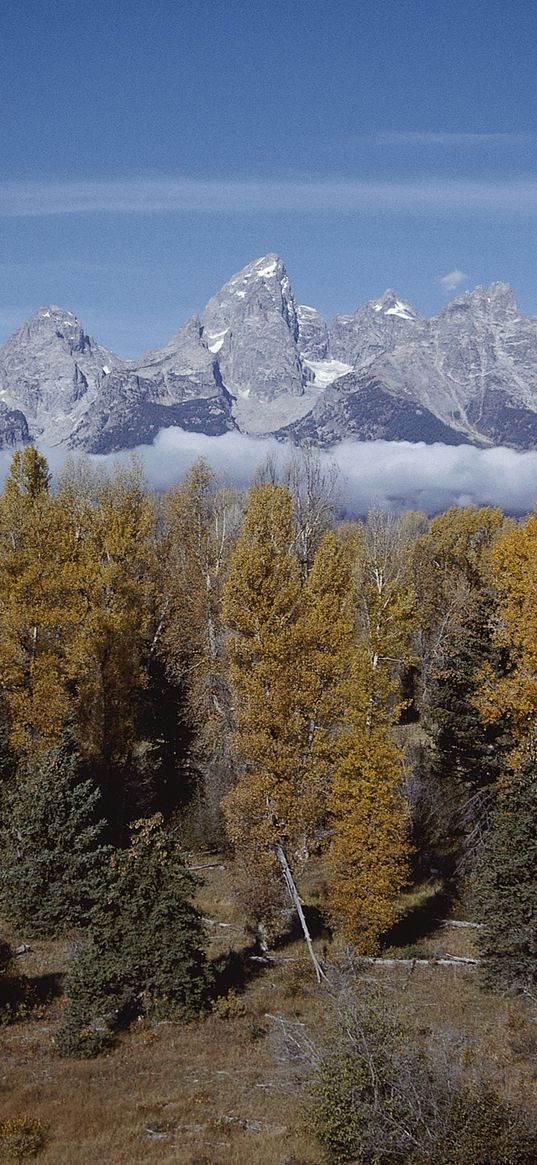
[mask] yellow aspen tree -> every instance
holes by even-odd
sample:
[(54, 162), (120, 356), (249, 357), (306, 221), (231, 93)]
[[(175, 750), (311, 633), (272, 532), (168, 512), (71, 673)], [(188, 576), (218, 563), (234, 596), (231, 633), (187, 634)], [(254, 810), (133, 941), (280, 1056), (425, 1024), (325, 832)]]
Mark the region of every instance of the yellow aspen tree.
[(287, 486), (293, 499), (296, 536), (296, 546), (302, 578), (307, 578), (313, 566), (316, 554), (325, 533), (333, 527), (337, 496), (338, 470), (335, 462), (327, 463), (322, 461), (318, 450), (306, 446), (302, 448), (295, 448), (290, 451), (283, 469), (283, 484)]
[[(367, 654), (373, 677), (379, 669), (379, 675), (392, 677), (394, 691), (398, 691), (398, 678), (402, 671), (412, 660), (412, 633), (416, 624), (416, 600), (411, 572), (410, 547), (412, 540), (412, 532), (403, 521), (381, 510), (371, 510), (365, 526), (356, 530), (355, 580), (357, 604), (357, 624), (360, 641)], [(382, 679), (382, 692), (385, 696), (385, 678)]]
[[(519, 525), (511, 525), (492, 550), (492, 580), (497, 594), (497, 605), (493, 620), (493, 638), (496, 645), (507, 657), (500, 676), (489, 663), (482, 668), (480, 688), (476, 697), (476, 703), (485, 722), (494, 723), (506, 716), (515, 745), (534, 730), (537, 713), (537, 513)], [(518, 749), (513, 758), (515, 764), (518, 759)]]
[(0, 669), (4, 705), (7, 715), (12, 748), (17, 755), (35, 755), (49, 749), (59, 741), (67, 723), (73, 716), (70, 657), (77, 628), (84, 616), (85, 606), (73, 557), (73, 547), (69, 521), (49, 489), (49, 474), (46, 460), (32, 445), (16, 452), (0, 503)]
[(309, 834), (313, 838), (321, 821), (326, 822), (333, 767), (339, 750), (339, 737), (345, 725), (346, 697), (356, 636), (352, 567), (352, 557), (347, 546), (342, 546), (333, 532), (325, 534), (313, 559), (311, 569), (303, 587), (301, 612), (296, 627), (296, 658), (297, 672), (294, 690), (301, 716), (302, 727), (296, 764), (302, 785), (297, 788), (298, 798), (305, 808), (311, 802), (307, 815), (310, 821)]
[(264, 485), (252, 488), (249, 504), (232, 558), (228, 580), (224, 590), (223, 619), (231, 633), (227, 645), (235, 731), (234, 740), (238, 780), (223, 802), (227, 832), (243, 865), (258, 911), (264, 922), (271, 922), (282, 903), (283, 889), (274, 848), (278, 843), (290, 850), (302, 844), (302, 829), (296, 829), (292, 740), (295, 728), (291, 699), (290, 668), (294, 679), (293, 628), (300, 611), (301, 589), (297, 560), (293, 550), (292, 498), (284, 487)]
[(340, 739), (340, 750), (334, 766), (329, 806), (331, 818), (332, 838), (328, 856), (329, 886), (329, 910), (334, 923), (362, 953), (374, 954), (380, 937), (395, 920), (398, 894), (407, 881), (410, 846), (408, 838), (409, 812), (403, 789), (404, 777), (401, 751), (394, 737), (392, 716), (389, 711), (392, 688), (388, 683), (384, 710), (380, 701), (378, 676), (373, 677), (368, 659), (357, 652), (349, 685), (348, 727)]
[[(231, 632), (228, 643), (238, 774), (236, 785), (223, 801), (227, 830), (246, 873), (259, 918), (271, 923), (281, 905), (281, 890), (286, 886), (300, 915), (301, 905), (293, 880), (303, 867), (326, 810), (331, 761), (341, 709), (338, 693), (345, 675), (352, 632), (351, 576), (348, 562), (331, 534), (322, 541), (307, 584), (302, 585), (295, 547), (292, 498), (284, 486), (262, 485), (254, 488), (233, 556), (224, 595), (224, 619)], [(300, 922), (314, 958), (303, 914)]]
[(340, 734), (338, 755), (334, 766), (330, 802), (332, 837), (328, 857), (329, 881), (329, 907), (334, 922), (363, 953), (375, 951), (380, 937), (395, 920), (398, 894), (407, 880), (410, 847), (408, 806), (403, 791), (403, 756), (394, 733), (401, 709), (400, 672), (412, 657), (411, 636), (415, 615), (404, 529), (391, 517), (375, 511), (366, 528), (347, 529), (346, 538), (355, 555), (356, 639), (346, 696), (345, 730)]
[(17, 755), (34, 756), (57, 745), (67, 729), (78, 741), (84, 757), (107, 768), (123, 763), (131, 755), (145, 674), (145, 659), (150, 631), (149, 588), (151, 577), (153, 514), (139, 466), (118, 470), (111, 478), (74, 464), (66, 470), (58, 490), (51, 492), (46, 461), (32, 446), (16, 454), (0, 503), (0, 676), (12, 748)]
[(169, 674), (180, 687), (184, 701), (183, 715), (192, 738), (191, 755), (194, 768), (202, 776), (206, 801), (214, 818), (217, 814), (220, 801), (230, 782), (230, 702), (222, 618), (222, 595), (232, 549), (239, 529), (242, 512), (240, 495), (231, 488), (217, 488), (213, 472), (201, 459), (192, 467), (181, 485), (169, 491), (164, 499), (158, 589), (158, 618), (154, 645)]
[(131, 754), (135, 737), (141, 695), (146, 683), (146, 662), (151, 629), (150, 589), (153, 577), (154, 532), (154, 511), (146, 489), (141, 466), (135, 462), (130, 466), (117, 468), (111, 476), (93, 473), (85, 467), (72, 466), (63, 476), (58, 491), (58, 503), (70, 524), (72, 550), (84, 612), (72, 640), (69, 656), (70, 681), (73, 693), (75, 732), (84, 756), (107, 767), (123, 764)]
[(431, 520), (429, 529), (417, 539), (412, 552), (414, 584), (417, 601), (416, 643), (420, 660), (422, 703), (426, 710), (437, 674), (443, 671), (445, 657), (449, 655), (452, 641), (460, 637), (468, 619), (482, 602), (485, 592), (490, 585), (490, 559), (491, 549), (506, 526), (506, 520), (501, 510), (494, 507), (453, 507)]
[(293, 447), (289, 449), (283, 462), (269, 454), (258, 469), (255, 480), (256, 484), (283, 484), (289, 491), (293, 500), (293, 516), (295, 531), (295, 546), (300, 566), (301, 578), (306, 579), (312, 567), (315, 555), (325, 533), (333, 528), (337, 497), (338, 471), (336, 464), (323, 462), (318, 451), (307, 445), (299, 448)]

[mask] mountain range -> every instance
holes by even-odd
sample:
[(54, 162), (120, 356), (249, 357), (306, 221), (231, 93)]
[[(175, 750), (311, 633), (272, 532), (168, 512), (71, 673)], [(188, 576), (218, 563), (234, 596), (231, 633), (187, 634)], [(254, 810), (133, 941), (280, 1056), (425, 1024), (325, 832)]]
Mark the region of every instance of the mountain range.
[(213, 436), (231, 430), (326, 446), (342, 440), (382, 439), (533, 448), (537, 443), (537, 317), (523, 317), (507, 283), (494, 283), (457, 296), (439, 314), (428, 320), (392, 290), (328, 324), (314, 307), (297, 304), (282, 260), (270, 253), (241, 269), (207, 304), (202, 315), (190, 318), (164, 347), (147, 352), (138, 360), (123, 359), (90, 338), (72, 312), (53, 305), (38, 309), (0, 348), (0, 448), (35, 439), (48, 446), (61, 445), (103, 454), (151, 442), (161, 428), (175, 426)]

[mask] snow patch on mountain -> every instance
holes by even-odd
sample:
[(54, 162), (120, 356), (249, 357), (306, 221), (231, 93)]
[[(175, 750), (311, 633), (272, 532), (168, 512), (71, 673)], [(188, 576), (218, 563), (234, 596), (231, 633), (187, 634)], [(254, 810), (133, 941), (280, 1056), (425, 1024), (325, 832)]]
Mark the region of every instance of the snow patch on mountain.
[(319, 361), (305, 360), (304, 363), (313, 372), (313, 386), (318, 389), (324, 388), (340, 377), (351, 371), (353, 366), (338, 360), (325, 360)]
[(410, 310), (409, 312), (408, 306), (398, 300), (393, 306), (385, 310), (385, 315), (394, 315), (406, 320), (413, 320), (414, 316)]
[(210, 333), (205, 333), (204, 338), (207, 343), (208, 350), (214, 354), (218, 353), (223, 345), (225, 336), (228, 334), (229, 329), (226, 329), (220, 332), (212, 334)]

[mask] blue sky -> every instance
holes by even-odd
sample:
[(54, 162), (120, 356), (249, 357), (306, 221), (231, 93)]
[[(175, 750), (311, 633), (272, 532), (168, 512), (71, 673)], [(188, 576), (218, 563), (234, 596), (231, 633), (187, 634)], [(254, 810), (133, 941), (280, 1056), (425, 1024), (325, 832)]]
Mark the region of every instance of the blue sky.
[(182, 3), (178, 0), (54, 1), (10, 0), (0, 14), (0, 341), (39, 305), (54, 301), (76, 312), (86, 328), (115, 350), (131, 356), (162, 342), (242, 265), (271, 249), (283, 256), (298, 300), (318, 306), (327, 316), (349, 310), (391, 286), (426, 313), (436, 312), (456, 290), (497, 279), (511, 281), (523, 311), (537, 314), (537, 7), (528, 0), (485, 4), (472, 0), (386, 0), (381, 4), (352, 0), (273, 0)]

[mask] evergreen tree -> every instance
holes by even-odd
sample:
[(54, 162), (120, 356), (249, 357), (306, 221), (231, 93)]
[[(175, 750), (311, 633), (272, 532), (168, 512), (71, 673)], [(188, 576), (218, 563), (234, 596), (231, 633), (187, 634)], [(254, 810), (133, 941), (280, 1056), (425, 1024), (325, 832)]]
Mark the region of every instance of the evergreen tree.
[(451, 862), (456, 861), (458, 869), (471, 867), (475, 863), (488, 828), (495, 787), (505, 765), (507, 742), (505, 716), (492, 723), (484, 723), (477, 706), (480, 679), (485, 665), (492, 666), (497, 674), (501, 674), (502, 663), (499, 652), (492, 643), (491, 623), (493, 610), (492, 596), (487, 589), (469, 598), (465, 617), (453, 626), (444, 646), (442, 665), (436, 667), (427, 719), (433, 742), (429, 750), (431, 776), (440, 794), (440, 810), (436, 817), (436, 844), (443, 849), (449, 847)]
[(485, 660), (491, 656), (491, 646), (488, 625), (490, 614), (490, 604), (481, 603), (473, 605), (465, 624), (447, 647), (442, 668), (437, 670), (434, 694), (429, 716), (435, 749), (432, 759), (432, 772), (439, 777), (444, 776), (449, 766), (452, 780), (476, 790), (489, 785), (497, 778), (501, 763), (496, 744), (499, 731), (483, 725), (473, 699), (478, 685), (478, 674)]
[(518, 768), (502, 780), (487, 842), (481, 857), (479, 872), (476, 880), (477, 914), (483, 928), (478, 933), (478, 942), (484, 962), (484, 977), (490, 985), (503, 989), (524, 989), (535, 992), (537, 978), (537, 750), (532, 742)]
[(0, 937), (0, 976), (5, 975), (9, 968), (12, 958), (12, 953), (10, 945), (8, 944), (6, 940)]
[(421, 711), (427, 716), (436, 677), (444, 671), (444, 663), (468, 618), (473, 621), (475, 614), (475, 601), (480, 602), (482, 596), (491, 602), (491, 554), (506, 522), (501, 510), (489, 507), (454, 507), (432, 519), (428, 531), (418, 538), (412, 550), (412, 563), (417, 604), (416, 641), (420, 661), (421, 689)]
[(477, 706), (482, 670), (492, 665), (499, 675), (503, 666), (501, 653), (494, 644), (492, 631), (496, 602), (491, 573), (492, 552), (504, 524), (503, 514), (495, 508), (454, 508), (432, 520), (429, 531), (419, 539), (413, 555), (418, 616), (416, 643), (419, 655), (421, 720), (431, 739), (426, 750), (428, 776), (421, 786), (417, 811), (419, 839), (426, 862), (459, 873), (474, 866), (487, 830), (495, 783), (503, 768), (505, 753), (505, 720), (485, 724)]
[(97, 819), (99, 795), (91, 780), (80, 779), (76, 757), (68, 755), (65, 749), (55, 749), (39, 758), (22, 773), (17, 781), (6, 785), (2, 796), (0, 830), (0, 903), (4, 917), (28, 936), (56, 936), (70, 928), (84, 925), (91, 907), (98, 895), (104, 866), (111, 851), (101, 843), (104, 822)]
[(2, 782), (11, 780), (14, 775), (16, 767), (16, 761), (9, 743), (9, 731), (7, 721), (7, 717), (3, 712), (1, 701), (0, 702), (0, 798), (1, 796)]
[(85, 949), (75, 959), (66, 981), (67, 1011), (56, 1042), (61, 1053), (83, 1056), (96, 1054), (105, 1047), (114, 1031), (137, 1016), (150, 1014), (167, 1015), (188, 1019), (197, 1014), (206, 998), (210, 983), (210, 975), (204, 951), (205, 937), (202, 918), (192, 902), (196, 882), (186, 868), (172, 837), (164, 829), (160, 814), (134, 824), (129, 848), (115, 853), (109, 864), (101, 893), (92, 913)]

